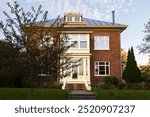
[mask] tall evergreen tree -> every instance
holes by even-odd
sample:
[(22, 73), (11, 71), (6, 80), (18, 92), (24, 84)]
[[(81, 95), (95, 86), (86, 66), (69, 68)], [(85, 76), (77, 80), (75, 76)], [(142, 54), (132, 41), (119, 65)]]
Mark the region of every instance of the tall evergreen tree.
[(137, 66), (136, 60), (135, 59), (133, 47), (130, 47), (132, 48), (128, 50), (128, 57), (126, 66), (124, 71), (123, 72), (123, 79), (128, 83), (132, 83), (141, 82), (142, 78), (141, 80), (141, 72), (139, 68)]

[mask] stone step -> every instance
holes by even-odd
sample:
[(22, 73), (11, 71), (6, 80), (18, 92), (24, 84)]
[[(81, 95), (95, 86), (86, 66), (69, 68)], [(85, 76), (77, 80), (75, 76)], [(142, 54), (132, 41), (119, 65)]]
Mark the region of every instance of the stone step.
[(96, 100), (96, 94), (92, 92), (84, 91), (73, 91), (69, 93), (69, 100)]

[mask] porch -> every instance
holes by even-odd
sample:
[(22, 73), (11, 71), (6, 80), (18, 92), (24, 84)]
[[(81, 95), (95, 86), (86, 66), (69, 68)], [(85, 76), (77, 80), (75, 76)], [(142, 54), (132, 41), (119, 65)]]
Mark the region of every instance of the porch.
[(79, 57), (74, 57), (74, 59), (81, 58), (81, 60), (79, 61), (80, 62), (75, 64), (80, 64), (78, 66), (71, 69), (72, 72), (71, 72), (70, 76), (64, 78), (60, 80), (60, 83), (63, 84), (62, 87), (63, 91), (64, 89), (75, 90), (91, 90), (90, 73), (90, 57), (88, 56), (77, 56)]

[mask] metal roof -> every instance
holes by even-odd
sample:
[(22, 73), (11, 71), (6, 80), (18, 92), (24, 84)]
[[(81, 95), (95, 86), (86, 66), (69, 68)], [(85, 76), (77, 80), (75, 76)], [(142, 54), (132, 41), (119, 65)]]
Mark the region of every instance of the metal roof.
[[(116, 23), (113, 24), (112, 22), (102, 21), (88, 18), (83, 18), (83, 21), (86, 23), (82, 25), (87, 26), (120, 26), (118, 27), (122, 26), (125, 27), (123, 26), (127, 26), (127, 25)], [(55, 23), (56, 19), (49, 19), (51, 20), (47, 20), (45, 23), (45, 25), (49, 25), (54, 24), (54, 21)], [(62, 17), (61, 19), (63, 19)], [(81, 24), (80, 25), (81, 27)]]

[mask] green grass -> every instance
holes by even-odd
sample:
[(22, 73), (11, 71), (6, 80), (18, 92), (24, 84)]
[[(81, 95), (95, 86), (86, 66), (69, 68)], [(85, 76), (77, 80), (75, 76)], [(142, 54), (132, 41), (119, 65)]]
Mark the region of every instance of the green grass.
[[(33, 93), (34, 91), (33, 95), (33, 99), (35, 100), (64, 100), (68, 99), (68, 91), (59, 89), (55, 89), (43, 88), (34, 88)], [(32, 99), (31, 96), (31, 89), (29, 88), (0, 88), (0, 100), (30, 100)]]
[(97, 88), (93, 88), (92, 91), (96, 93), (98, 101), (99, 100), (150, 100), (150, 90), (133, 90), (117, 89), (107, 89)]
[[(97, 88), (93, 88), (91, 91), (96, 93), (98, 101), (99, 100), (150, 100), (150, 90), (137, 90), (113, 89), (107, 89)], [(34, 95), (33, 99), (36, 100), (67, 100), (68, 98), (68, 94), (69, 92), (65, 90), (58, 89), (42, 88), (34, 88)], [(0, 100), (30, 100), (31, 98), (31, 89), (29, 88), (0, 88)]]

